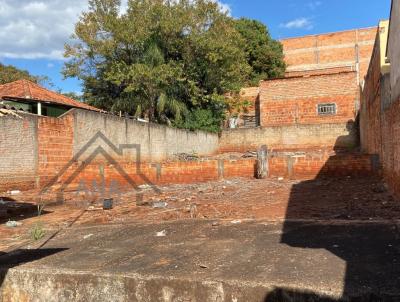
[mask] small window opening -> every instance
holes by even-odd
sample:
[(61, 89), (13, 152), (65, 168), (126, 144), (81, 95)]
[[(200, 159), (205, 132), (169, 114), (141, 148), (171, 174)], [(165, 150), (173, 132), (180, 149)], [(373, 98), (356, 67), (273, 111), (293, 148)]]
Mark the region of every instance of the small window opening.
[(318, 115), (335, 115), (337, 111), (336, 108), (336, 104), (332, 103), (330, 104), (318, 104)]

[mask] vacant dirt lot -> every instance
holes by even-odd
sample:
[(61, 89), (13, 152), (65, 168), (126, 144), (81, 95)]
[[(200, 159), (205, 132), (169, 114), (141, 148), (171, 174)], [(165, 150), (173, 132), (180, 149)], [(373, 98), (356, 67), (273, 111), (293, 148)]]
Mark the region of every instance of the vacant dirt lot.
[[(176, 185), (158, 188), (159, 192), (142, 186), (143, 198), (139, 205), (136, 204), (137, 192), (128, 192), (114, 196), (114, 208), (106, 211), (102, 209), (102, 201), (97, 193), (72, 190), (64, 193), (65, 202), (61, 205), (50, 205), (56, 198), (57, 192), (38, 198), (38, 192), (34, 191), (2, 196), (3, 213), (0, 228), (1, 240), (0, 251), (5, 251), (30, 242), (32, 229), (38, 226), (46, 230), (47, 236), (72, 225), (124, 224), (133, 222), (150, 223), (190, 219), (199, 220), (215, 220), (215, 223), (238, 223), (251, 220), (270, 221), (286, 221), (297, 220), (350, 221), (359, 220), (370, 221), (395, 220), (400, 218), (400, 204), (395, 202), (382, 183), (377, 178), (334, 178), (305, 181), (294, 181), (279, 179), (256, 180), (236, 179), (193, 185)], [(41, 201), (47, 204), (42, 211), (42, 215), (38, 218), (36, 203)], [(11, 229), (4, 224), (9, 220), (16, 220), (22, 224)]]

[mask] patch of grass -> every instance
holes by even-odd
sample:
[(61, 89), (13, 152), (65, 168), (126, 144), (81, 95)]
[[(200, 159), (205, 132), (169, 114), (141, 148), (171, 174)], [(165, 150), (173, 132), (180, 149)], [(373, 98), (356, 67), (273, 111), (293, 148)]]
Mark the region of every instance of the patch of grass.
[(36, 224), (31, 230), (30, 234), (32, 239), (35, 241), (37, 241), (41, 239), (45, 236), (46, 233), (42, 226), (40, 224)]

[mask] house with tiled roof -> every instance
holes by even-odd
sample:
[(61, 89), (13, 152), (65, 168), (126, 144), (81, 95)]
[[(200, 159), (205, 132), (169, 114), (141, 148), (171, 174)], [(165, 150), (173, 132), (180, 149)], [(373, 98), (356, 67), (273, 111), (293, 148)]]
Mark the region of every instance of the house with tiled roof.
[(28, 80), (20, 80), (5, 84), (0, 85), (0, 104), (19, 110), (39, 115), (57, 117), (63, 114), (73, 108), (83, 109), (93, 111), (101, 112), (102, 110), (72, 99), (60, 94), (44, 88)]

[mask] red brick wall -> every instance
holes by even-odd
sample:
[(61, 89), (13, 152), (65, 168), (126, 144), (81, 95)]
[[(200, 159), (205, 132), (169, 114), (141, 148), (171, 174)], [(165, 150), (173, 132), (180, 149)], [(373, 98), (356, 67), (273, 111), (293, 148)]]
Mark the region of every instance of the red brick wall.
[[(136, 163), (119, 161), (118, 158), (115, 158), (124, 173), (117, 169), (115, 165), (108, 163), (106, 160), (94, 162), (87, 166), (72, 179), (68, 179), (74, 171), (78, 171), (83, 163), (74, 163), (68, 171), (60, 178), (60, 182), (54, 187), (58, 189), (62, 188), (66, 190), (79, 187), (83, 183), (88, 186), (92, 185), (94, 181), (99, 184), (104, 180), (108, 188), (112, 182), (118, 182), (119, 186), (128, 190), (136, 186), (147, 184), (161, 185), (170, 184), (187, 184), (218, 180), (222, 178), (245, 177), (250, 178), (254, 177), (255, 170), (255, 159), (233, 160), (224, 160), (220, 162), (217, 160), (197, 161), (191, 162), (168, 162), (156, 164), (142, 163), (138, 169)], [(64, 188), (61, 184), (67, 184)]]
[(374, 43), (375, 37), (377, 30), (376, 26), (371, 28), (350, 30), (346, 31), (317, 35), (286, 39), (281, 41), (283, 45), (285, 57), (289, 72), (319, 69), (336, 66), (351, 66), (355, 67), (357, 57), (359, 58), (360, 66), (360, 79), (363, 79), (367, 71)]
[[(38, 140), (38, 175), (41, 179), (38, 183), (41, 188), (47, 185), (57, 174), (61, 173), (53, 184), (53, 190), (77, 188), (82, 180), (90, 186), (95, 180), (99, 185), (103, 179), (108, 184), (117, 181), (127, 189), (129, 189), (126, 175), (137, 185), (149, 183), (157, 184), (191, 183), (215, 180), (222, 178), (241, 177), (254, 177), (255, 167), (255, 159), (227, 160), (210, 160), (190, 162), (167, 162), (155, 164), (151, 163), (141, 163), (139, 172), (134, 162), (127, 162), (123, 155), (119, 158), (113, 158), (119, 164), (111, 163), (100, 154), (93, 162), (71, 162), (73, 155), (74, 131), (74, 124), (73, 115), (66, 115), (61, 118), (51, 118), (39, 117), (37, 126)], [(312, 178), (328, 167), (333, 167), (326, 170), (327, 174), (350, 174), (360, 172), (367, 173), (372, 169), (368, 162), (368, 157), (339, 157), (335, 160), (325, 155), (317, 157), (294, 158), (285, 156), (271, 158), (270, 163), (271, 176), (283, 176), (297, 178)], [(65, 165), (69, 167), (64, 170)], [(66, 182), (68, 186), (63, 187)]]
[[(93, 181), (100, 183), (103, 176), (107, 183), (117, 181), (124, 185), (129, 185), (128, 177), (135, 185), (141, 185), (149, 182), (156, 184), (189, 183), (217, 180), (222, 176), (226, 178), (235, 177), (254, 177), (254, 160), (232, 161), (227, 160), (223, 161), (223, 176), (219, 170), (220, 163), (216, 160), (193, 162), (166, 162), (161, 164), (141, 163), (139, 170), (135, 162), (128, 161), (122, 156), (112, 155), (114, 159), (122, 169), (123, 173), (117, 169), (115, 164), (111, 163), (101, 154), (97, 155), (91, 162), (79, 160), (73, 162), (74, 126), (74, 117), (71, 113), (61, 118), (40, 117), (38, 121), (38, 172), (40, 189), (50, 185), (57, 190), (61, 188), (65, 189), (71, 186), (77, 187), (82, 180), (89, 184)], [(157, 174), (157, 164), (161, 169), (161, 173)], [(69, 185), (64, 188), (64, 183)]]
[[(113, 182), (119, 182), (119, 186), (123, 189), (132, 189), (131, 184), (138, 185), (151, 183), (158, 185), (180, 183), (192, 183), (216, 180), (223, 178), (242, 177), (254, 178), (256, 160), (254, 158), (235, 160), (209, 160), (190, 162), (165, 162), (156, 164), (145, 162), (141, 164), (139, 170), (135, 162), (127, 161), (124, 155), (113, 157), (114, 162), (110, 162), (104, 156), (99, 155), (92, 161), (73, 161), (74, 127), (74, 116), (69, 114), (59, 118), (37, 117), (38, 164), (37, 175), (39, 179), (38, 185), (42, 188), (51, 183), (52, 192), (58, 192), (62, 190), (76, 190), (83, 182), (89, 189), (95, 181), (99, 186), (104, 181), (107, 187)], [(340, 157), (335, 161), (327, 156), (296, 158), (284, 156), (270, 158), (270, 167), (271, 177), (280, 176), (296, 178), (313, 178), (325, 169), (327, 174), (351, 174), (360, 171), (367, 174), (371, 168), (368, 162), (368, 157)]]
[(0, 117), (0, 192), (11, 190), (26, 190), (34, 188), (36, 183), (36, 175), (37, 165), (36, 161), (37, 155), (36, 143), (37, 117), (32, 114), (23, 115), (23, 119), (9, 115)]
[[(253, 178), (255, 171), (255, 159), (227, 160), (211, 160), (188, 162), (141, 163), (139, 170), (137, 164), (126, 160), (122, 154), (121, 158), (117, 156), (112, 157), (118, 165), (111, 163), (102, 155), (98, 155), (93, 162), (76, 161), (71, 163), (74, 137), (73, 124), (74, 126), (73, 115), (67, 115), (62, 118), (39, 118), (38, 125), (38, 132), (39, 174), (41, 187), (47, 184), (59, 173), (63, 172), (54, 184), (55, 189), (77, 187), (83, 181), (89, 186), (95, 181), (99, 184), (104, 180), (108, 185), (112, 182), (117, 182), (126, 188), (130, 188), (130, 180), (136, 185), (151, 183), (158, 185), (178, 183), (192, 183), (216, 180), (221, 178), (244, 177)], [(333, 175), (352, 175), (360, 173), (368, 173), (372, 170), (369, 156), (350, 155), (331, 157), (325, 153), (313, 156), (294, 157), (281, 155), (271, 158), (269, 163), (271, 176), (282, 176), (302, 179), (307, 178), (313, 178), (322, 173)], [(66, 170), (62, 170), (68, 163), (72, 164)], [(63, 188), (64, 183), (69, 184)]]
[[(392, 104), (388, 104), (386, 108), (383, 103), (385, 99), (381, 97), (384, 92), (379, 84), (376, 91), (367, 90), (362, 94), (365, 95), (365, 101), (361, 116), (361, 126), (363, 127), (362, 136), (362, 147), (364, 151), (370, 154), (375, 154), (379, 155), (380, 161), (383, 168), (383, 175), (391, 190), (399, 200), (400, 198), (400, 139), (400, 120), (399, 116), (400, 108), (400, 100)], [(370, 83), (366, 83), (366, 85), (373, 85), (372, 78)]]
[(313, 155), (310, 154), (302, 156), (281, 156), (270, 158), (270, 177), (278, 177), (280, 176), (295, 179), (314, 179), (323, 176), (359, 176), (372, 175), (377, 172), (373, 167), (371, 160), (371, 156), (367, 155), (353, 154), (335, 155), (331, 156), (327, 154), (323, 154)]
[[(91, 164), (84, 169), (73, 180), (69, 185), (63, 188), (64, 190), (75, 189), (83, 184), (90, 189), (95, 181), (99, 186), (104, 180), (106, 191), (112, 182), (118, 182), (118, 186), (123, 190), (133, 190), (132, 182), (137, 185), (150, 184), (158, 185), (173, 184), (186, 184), (213, 181), (223, 178), (227, 179), (237, 177), (253, 178), (255, 173), (256, 163), (256, 159), (242, 159), (238, 160), (222, 160), (223, 171), (221, 175), (221, 163), (217, 160), (213, 160), (190, 162), (172, 162), (159, 164), (159, 173), (157, 176), (157, 169), (154, 165), (146, 163), (142, 164), (140, 168), (140, 174), (134, 163), (127, 163), (121, 162), (120, 165), (127, 174), (132, 183), (126, 179), (112, 164), (98, 162)], [(269, 165), (270, 177), (282, 177), (294, 179), (313, 179), (317, 177), (326, 175), (331, 176), (346, 176), (369, 175), (373, 173), (370, 156), (355, 154), (332, 156), (324, 154), (318, 155), (291, 156), (281, 155), (275, 156), (269, 159)], [(79, 164), (75, 163), (72, 170), (78, 169)], [(68, 177), (62, 177), (63, 182)], [(104, 179), (100, 172), (103, 171)]]
[(381, 91), (380, 87), (381, 75), (381, 60), (379, 34), (377, 38), (372, 57), (368, 73), (366, 77), (364, 86), (361, 97), (360, 112), (360, 129), (361, 143), (363, 151), (369, 154), (378, 154), (381, 156), (382, 149), (381, 118)]
[(379, 155), (380, 161), (383, 168), (383, 175), (393, 193), (400, 199), (400, 139), (400, 120), (399, 116), (400, 110), (400, 99), (396, 102), (392, 103), (390, 81), (390, 75), (381, 70), (381, 59), (379, 35), (378, 35), (365, 83), (361, 96), (360, 121), (362, 150), (367, 153)]
[(388, 108), (384, 112), (382, 116), (382, 154), (381, 159), (383, 166), (383, 174), (391, 189), (400, 201), (400, 130), (400, 120), (399, 116), (400, 110), (400, 98)]
[[(261, 126), (265, 127), (270, 126), (276, 126), (302, 124), (341, 123), (354, 120), (355, 114), (355, 107), (359, 97), (355, 72), (341, 72), (343, 73), (287, 78), (260, 82), (260, 102)], [(336, 103), (337, 109), (337, 115), (322, 116), (318, 115), (317, 109), (317, 105), (322, 103)]]
[(60, 118), (39, 117), (38, 124), (38, 175), (40, 178), (39, 186), (41, 187), (51, 181), (54, 176), (61, 171), (73, 157), (73, 137), (74, 133), (73, 122), (73, 115), (67, 114)]

